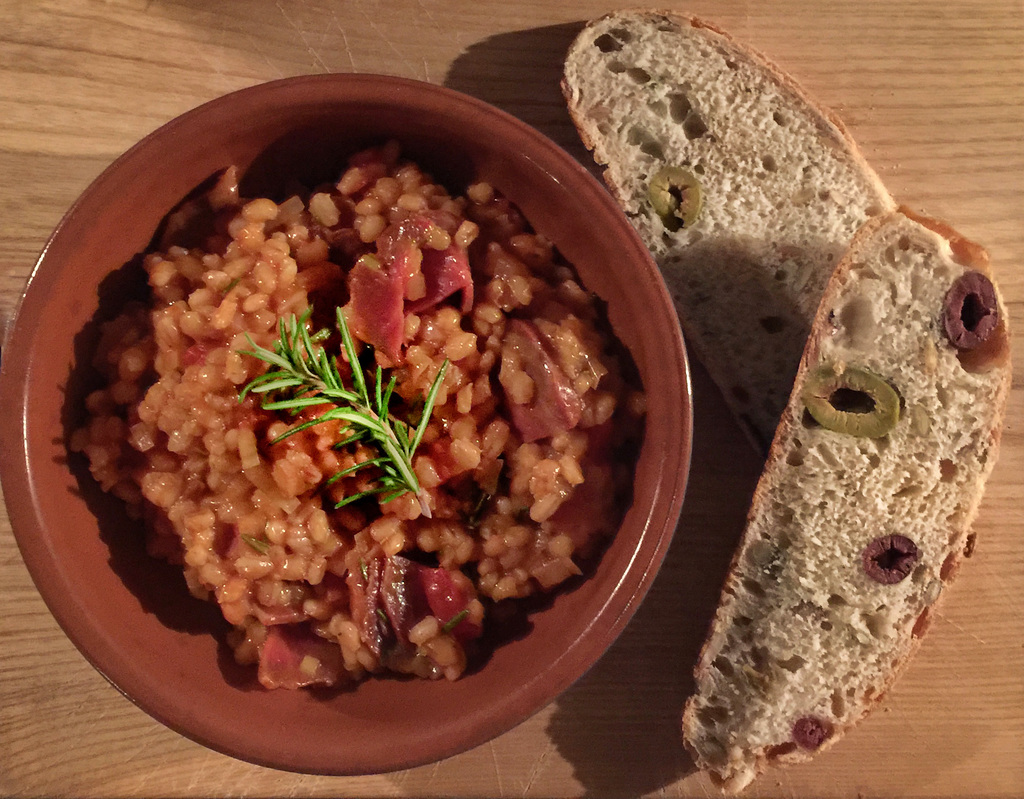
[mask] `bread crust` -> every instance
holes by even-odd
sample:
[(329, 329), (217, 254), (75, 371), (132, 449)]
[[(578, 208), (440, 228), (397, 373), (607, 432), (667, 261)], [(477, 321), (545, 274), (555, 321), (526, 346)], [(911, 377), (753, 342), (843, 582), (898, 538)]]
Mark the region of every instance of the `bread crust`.
[[(726, 41), (735, 49), (770, 74), (779, 85), (784, 87), (817, 114), (820, 122), (819, 134), (849, 149), (852, 156), (861, 166), (865, 175), (874, 183), (877, 193), (882, 197), (889, 198), (890, 208), (896, 208), (896, 202), (891, 199), (888, 191), (863, 155), (840, 117), (808, 94), (796, 80), (759, 50), (737, 40), (729, 33), (713, 23), (696, 16), (683, 15), (673, 11), (633, 8), (611, 12), (590, 22), (570, 48), (577, 47), (588, 31), (602, 22), (640, 16), (653, 20), (661, 19), (705, 31)], [(563, 76), (560, 84), (571, 118), (584, 146), (593, 152), (596, 142), (595, 137), (591, 133), (591, 126), (575, 100), (573, 88), (567, 77)], [(626, 201), (619, 188), (604, 172), (603, 178), (613, 194), (621, 202)]]
[[(800, 390), (809, 371), (819, 363), (822, 344), (831, 331), (830, 311), (854, 268), (858, 254), (878, 232), (902, 218), (917, 224), (948, 243), (954, 258), (965, 267), (981, 271), (991, 278), (988, 254), (981, 246), (963, 237), (946, 223), (926, 217), (902, 206), (897, 212), (868, 221), (856, 235), (847, 256), (837, 267), (826, 289), (804, 352), (790, 402), (791, 407), (800, 403)], [(722, 611), (740, 576), (740, 561), (755, 539), (754, 524), (768, 504), (776, 475), (785, 468), (797, 416), (787, 412), (781, 420), (753, 496), (744, 532), (732, 559), (720, 598), (719, 607), (699, 656), (693, 675), (698, 686), (708, 677), (711, 666), (709, 655), (713, 641), (732, 620), (722, 617)], [(835, 727), (833, 734), (814, 752), (797, 748), (773, 759), (769, 746), (756, 751), (748, 774), (724, 777), (712, 771), (711, 778), (729, 793), (738, 793), (772, 762), (782, 765), (803, 762), (830, 747), (880, 703), (917, 651), (936, 608), (943, 599), (943, 590), (934, 603), (930, 605), (913, 621), (908, 648), (895, 659), (884, 680), (875, 686), (874, 695), (860, 699), (858, 715)], [(993, 407), (992, 423), (988, 431), (989, 444), (986, 470), (973, 493), (966, 497), (966, 506), (940, 573), (943, 588), (953, 582), (965, 557), (969, 557), (974, 550), (975, 536), (971, 528), (983, 495), (984, 484), (997, 458), (1012, 377), (1008, 346), (992, 365), (1000, 374)], [(698, 766), (706, 767), (702, 755), (693, 744), (700, 730), (694, 695), (687, 701), (682, 718), (684, 744)], [(1006, 308), (996, 288), (1004, 327), (1000, 334), (1009, 342)]]

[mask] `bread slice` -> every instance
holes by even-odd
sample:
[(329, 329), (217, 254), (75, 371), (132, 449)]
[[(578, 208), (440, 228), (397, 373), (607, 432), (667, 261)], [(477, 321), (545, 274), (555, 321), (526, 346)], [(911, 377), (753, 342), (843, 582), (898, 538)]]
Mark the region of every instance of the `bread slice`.
[[(975, 545), (971, 525), (996, 456), (1010, 380), (1006, 311), (996, 291), (981, 275), (990, 276), (986, 252), (941, 224), (898, 211), (868, 222), (826, 287), (789, 401), (773, 442), (715, 618), (696, 670), (696, 688), (683, 713), (683, 739), (698, 765), (732, 792), (744, 788), (767, 764), (801, 761), (830, 745), (881, 699), (918, 645), (941, 594)], [(817, 411), (826, 424), (871, 435), (853, 435), (824, 427), (808, 411), (826, 397), (846, 412), (839, 423)], [(876, 413), (866, 413), (865, 372)]]
[[(689, 345), (722, 390), (724, 398), (762, 452), (766, 450), (787, 399), (812, 320), (828, 278), (859, 227), (869, 218), (893, 209), (894, 203), (837, 118), (815, 105), (791, 79), (758, 54), (700, 20), (645, 11), (620, 11), (589, 23), (570, 46), (562, 86), (571, 115), (586, 146), (605, 169), (604, 178), (660, 266), (676, 304)], [(648, 184), (665, 167), (683, 167), (700, 182), (703, 207), (693, 224), (674, 231), (652, 208)]]

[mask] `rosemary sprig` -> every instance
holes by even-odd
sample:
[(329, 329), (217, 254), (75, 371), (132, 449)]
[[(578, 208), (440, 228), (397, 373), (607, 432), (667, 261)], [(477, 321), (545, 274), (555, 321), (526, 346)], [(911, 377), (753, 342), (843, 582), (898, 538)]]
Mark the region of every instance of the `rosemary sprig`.
[[(342, 309), (336, 309), (336, 321), (346, 359), (351, 367), (351, 387), (346, 387), (339, 371), (337, 358), (328, 356), (319, 343), (331, 335), (326, 329), (310, 334), (306, 326), (312, 311), (311, 307), (301, 315), (280, 319), (278, 338), (271, 349), (258, 346), (246, 335), (252, 349), (241, 352), (262, 360), (276, 368), (250, 381), (240, 392), (240, 402), (250, 393), (264, 395), (261, 405), (266, 410), (286, 410), (294, 415), (306, 408), (322, 405), (334, 406), (311, 420), (293, 426), (271, 442), (276, 443), (305, 429), (333, 420), (344, 421), (346, 436), (337, 446), (363, 441), (373, 445), (381, 454), (334, 474), (328, 481), (328, 485), (363, 468), (377, 465), (382, 473), (375, 486), (363, 492), (343, 498), (335, 507), (341, 507), (364, 497), (379, 494), (384, 503), (410, 491), (418, 498), (424, 516), (431, 516), (425, 495), (412, 468), (412, 459), (424, 433), (448, 365), (445, 359), (425, 398), (422, 411), (416, 427), (390, 414), (390, 402), (398, 378), (394, 374), (385, 385), (383, 371), (378, 365), (371, 392), (358, 359), (358, 355)], [(273, 392), (276, 398), (265, 396)]]

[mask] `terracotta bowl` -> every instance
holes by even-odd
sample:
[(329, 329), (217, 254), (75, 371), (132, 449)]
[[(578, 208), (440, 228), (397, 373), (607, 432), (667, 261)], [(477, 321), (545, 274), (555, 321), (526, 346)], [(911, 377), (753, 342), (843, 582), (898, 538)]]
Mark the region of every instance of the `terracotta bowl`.
[[(0, 444), (4, 495), (18, 543), (39, 591), (63, 629), (92, 664), (137, 705), (176, 731), (221, 752), (260, 764), (310, 773), (349, 774), (381, 772), (427, 763), (484, 743), (543, 708), (594, 664), (628, 623), (659, 569), (681, 510), (689, 465), (692, 411), (687, 362), (675, 315), (663, 284), (645, 249), (605, 190), (561, 149), (525, 124), (479, 101), (432, 85), (376, 76), (334, 75), (283, 80), (247, 89), (208, 103), (170, 122), (124, 154), (85, 191), (60, 223), (40, 258), (4, 347), (0, 383)], [(635, 478), (635, 498), (617, 535), (590, 575), (533, 614), (481, 667), (454, 683), (375, 678), (343, 692), (263, 690), (255, 680), (255, 669), (236, 667), (223, 640), (226, 627), (216, 606), (188, 597), (180, 570), (146, 557), (137, 524), (92, 482), (84, 462), (66, 451), (68, 433), (83, 421), (82, 399), (96, 381), (88, 366), (99, 319), (112, 316), (141, 283), (133, 256), (145, 250), (165, 214), (204, 180), (232, 163), (248, 172), (242, 188), (248, 196), (279, 194), (289, 179), (310, 185), (339, 175), (345, 157), (360, 145), (390, 138), (455, 191), (474, 178), (488, 180), (511, 199), (577, 268), (584, 284), (607, 302), (611, 325), (633, 356), (648, 395), (647, 428)]]

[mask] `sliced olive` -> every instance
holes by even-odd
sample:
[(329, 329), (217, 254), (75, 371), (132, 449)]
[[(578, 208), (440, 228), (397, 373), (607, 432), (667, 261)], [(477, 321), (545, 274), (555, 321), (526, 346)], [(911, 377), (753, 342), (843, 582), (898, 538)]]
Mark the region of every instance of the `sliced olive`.
[(880, 583), (889, 585), (898, 583), (909, 575), (920, 556), (918, 548), (911, 538), (900, 535), (886, 535), (875, 539), (863, 550), (861, 557), (864, 571), (871, 578)]
[(823, 365), (814, 370), (807, 378), (802, 395), (803, 402), (813, 418), (824, 427), (833, 431), (861, 437), (881, 438), (894, 428), (900, 417), (901, 404), (899, 395), (893, 387), (882, 378), (866, 370), (852, 367), (839, 371), (832, 365)]
[(793, 728), (793, 739), (801, 747), (808, 750), (817, 750), (831, 737), (834, 731), (833, 725), (829, 720), (813, 716), (806, 716), (797, 720)]
[(968, 271), (955, 281), (947, 293), (945, 299), (942, 319), (945, 331), (950, 342), (959, 350), (968, 351), (980, 347), (989, 337), (996, 328), (999, 321), (999, 309), (995, 289), (991, 281), (984, 275), (976, 271)]
[(668, 166), (661, 169), (650, 180), (648, 194), (652, 207), (668, 230), (676, 231), (683, 227), (689, 227), (695, 222), (701, 212), (703, 201), (701, 185), (695, 176), (684, 168)]

